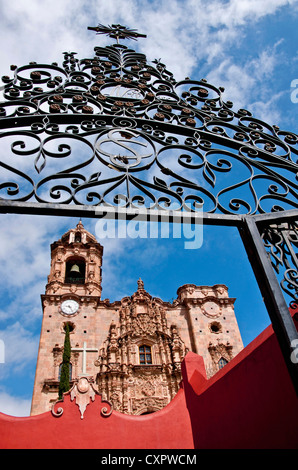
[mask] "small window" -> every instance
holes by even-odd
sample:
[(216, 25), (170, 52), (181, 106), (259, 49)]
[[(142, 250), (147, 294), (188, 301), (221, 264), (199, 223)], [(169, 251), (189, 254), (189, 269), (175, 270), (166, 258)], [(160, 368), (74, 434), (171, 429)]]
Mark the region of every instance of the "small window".
[(222, 327), (220, 323), (218, 322), (212, 322), (209, 326), (211, 332), (214, 333), (220, 333), (222, 331)]
[(139, 354), (140, 364), (143, 365), (148, 364), (152, 364), (152, 360), (151, 347), (146, 345), (143, 345), (139, 347)]
[(65, 322), (63, 325), (63, 329), (65, 333), (66, 331), (66, 327), (68, 324), (69, 332), (69, 333), (73, 332), (75, 328), (75, 324), (71, 322)]
[(219, 369), (221, 369), (229, 362), (224, 358), (223, 357), (219, 360), (218, 365)]

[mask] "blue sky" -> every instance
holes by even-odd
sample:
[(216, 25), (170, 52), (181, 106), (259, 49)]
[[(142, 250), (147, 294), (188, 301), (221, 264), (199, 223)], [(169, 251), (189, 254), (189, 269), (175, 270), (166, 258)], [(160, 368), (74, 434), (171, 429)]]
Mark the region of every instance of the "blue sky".
[[(109, 45), (112, 40), (87, 31), (87, 26), (118, 23), (134, 28), (147, 35), (147, 39), (127, 42), (129, 46), (146, 54), (149, 61), (159, 57), (178, 80), (188, 76), (194, 79), (206, 78), (212, 85), (225, 87), (224, 99), (233, 101), (234, 109), (245, 108), (253, 112), (254, 116), (296, 133), (298, 104), (291, 101), (291, 81), (298, 78), (297, 66), (298, 56), (297, 35), (298, 1), (219, 1), (128, 1), (61, 0), (57, 1), (12, 0), (0, 3), (0, 35), (2, 46), (0, 56), (0, 76), (11, 74), (10, 64), (24, 65), (33, 60), (39, 63), (63, 62), (62, 51), (77, 51), (79, 58), (91, 56), (95, 45)], [(114, 300), (133, 293), (137, 287), (137, 279), (141, 276), (150, 294), (170, 301), (175, 298), (178, 287), (186, 283), (201, 285), (227, 284), (231, 297), (236, 297), (235, 309), (244, 344), (247, 344), (269, 324), (269, 319), (236, 228), (223, 228), (203, 226), (203, 246), (197, 250), (185, 250), (185, 239), (148, 239), (133, 238), (99, 240), (104, 247), (103, 272), (103, 298)], [(1, 278), (0, 337), (5, 343), (5, 363), (0, 365), (0, 411), (14, 415), (29, 415), (42, 315), (40, 297), (44, 290), (50, 265), (50, 244), (79, 221), (75, 219), (5, 215), (0, 226), (0, 272)], [(83, 219), (84, 227), (96, 235), (96, 221)]]

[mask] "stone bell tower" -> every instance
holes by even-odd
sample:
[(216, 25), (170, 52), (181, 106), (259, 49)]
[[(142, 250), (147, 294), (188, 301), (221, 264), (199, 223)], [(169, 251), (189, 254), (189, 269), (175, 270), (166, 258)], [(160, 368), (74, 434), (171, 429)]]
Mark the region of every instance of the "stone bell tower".
[(97, 241), (95, 237), (84, 229), (82, 222), (80, 220), (75, 229), (70, 230), (60, 238), (61, 239), (51, 245), (51, 268), (46, 289), (46, 294), (58, 294), (62, 295), (71, 293), (80, 296), (96, 296), (100, 298), (101, 294), (101, 282), (102, 276), (101, 272), (103, 248)]
[(51, 267), (44, 295), (41, 296), (43, 311), (43, 317), (31, 410), (32, 415), (38, 414), (50, 409), (52, 403), (57, 400), (66, 324), (69, 325), (71, 345), (71, 359), (70, 382), (82, 375), (91, 377), (93, 373), (93, 364), (98, 355), (95, 336), (96, 324), (96, 309), (100, 300), (102, 288), (101, 283), (102, 276), (101, 272), (103, 248), (89, 232), (84, 229), (83, 225), (80, 221), (75, 228), (70, 230), (61, 237), (61, 239), (51, 245)]

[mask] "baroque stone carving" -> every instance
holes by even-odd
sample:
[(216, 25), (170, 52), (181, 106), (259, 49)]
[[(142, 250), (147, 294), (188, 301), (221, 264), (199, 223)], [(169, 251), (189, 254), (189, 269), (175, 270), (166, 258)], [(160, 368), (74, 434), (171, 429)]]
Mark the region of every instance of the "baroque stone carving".
[[(165, 310), (163, 303), (160, 299), (154, 299), (145, 291), (143, 281), (139, 278), (137, 291), (130, 297), (122, 299), (119, 311), (119, 324), (111, 323), (107, 339), (95, 363), (99, 370), (97, 377), (98, 390), (102, 395), (113, 403), (114, 409), (127, 414), (141, 414), (155, 411), (165, 406), (177, 393), (181, 379), (181, 363), (187, 351), (184, 344), (179, 335), (177, 325), (168, 326)], [(141, 360), (140, 347), (147, 351), (146, 360), (144, 352), (143, 364)]]
[(81, 419), (83, 419), (83, 416), (87, 406), (90, 402), (90, 400), (94, 401), (95, 399), (95, 391), (92, 386), (93, 385), (89, 384), (88, 379), (84, 377), (81, 377), (77, 383), (76, 382), (70, 392), (71, 402), (75, 398), (81, 414)]
[(214, 344), (210, 342), (209, 345), (208, 350), (211, 356), (212, 361), (212, 365), (211, 370), (207, 371), (207, 376), (209, 375), (213, 375), (215, 371), (219, 370), (218, 363), (221, 358), (225, 359), (228, 363), (233, 357), (233, 346), (228, 342), (225, 344), (221, 342), (218, 339), (217, 344)]

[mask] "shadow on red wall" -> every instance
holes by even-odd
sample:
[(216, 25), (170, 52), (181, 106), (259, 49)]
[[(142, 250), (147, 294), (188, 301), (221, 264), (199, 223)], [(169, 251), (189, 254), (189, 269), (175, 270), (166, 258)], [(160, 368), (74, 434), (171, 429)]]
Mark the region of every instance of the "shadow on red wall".
[[(298, 449), (297, 425), (298, 417), (298, 400), (276, 338), (270, 325), (236, 357), (213, 377), (207, 381), (202, 359), (190, 352), (183, 364), (183, 382), (187, 405), (191, 420), (195, 448), (204, 449)], [(297, 329), (298, 309), (296, 315), (293, 310), (292, 313)]]

